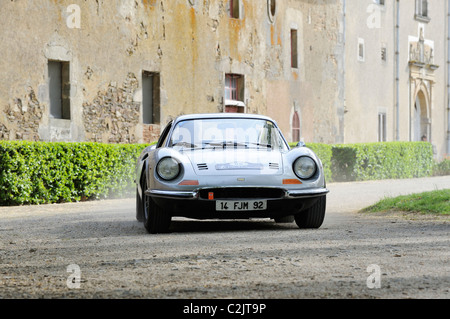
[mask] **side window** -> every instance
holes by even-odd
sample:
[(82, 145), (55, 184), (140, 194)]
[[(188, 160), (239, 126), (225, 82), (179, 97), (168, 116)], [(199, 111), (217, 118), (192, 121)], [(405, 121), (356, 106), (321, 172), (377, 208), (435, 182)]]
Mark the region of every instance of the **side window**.
[(166, 144), (167, 139), (169, 134), (169, 132), (172, 126), (173, 122), (171, 121), (164, 129), (159, 139), (156, 147), (159, 148)]

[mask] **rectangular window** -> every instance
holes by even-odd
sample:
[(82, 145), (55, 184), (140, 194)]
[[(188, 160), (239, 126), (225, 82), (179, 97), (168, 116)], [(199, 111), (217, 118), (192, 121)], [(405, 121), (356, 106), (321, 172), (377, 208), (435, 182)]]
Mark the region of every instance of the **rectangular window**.
[(378, 142), (385, 142), (386, 140), (386, 113), (379, 113), (378, 116)]
[(420, 20), (422, 20), (428, 22), (429, 20), (428, 5), (428, 1), (426, 0), (416, 0), (416, 15), (415, 17)]
[(422, 16), (423, 17), (428, 17), (428, 1), (426, 0), (420, 0), (419, 3), (418, 14)]
[(229, 0), (229, 13), (231, 18), (238, 19), (240, 18), (240, 1), (238, 0)]
[(243, 101), (243, 91), (244, 87), (243, 82), (243, 77), (242, 75), (234, 74), (226, 74), (225, 79), (225, 98), (226, 100), (230, 100)]
[(364, 62), (365, 60), (365, 48), (364, 39), (358, 38), (358, 61)]
[(294, 68), (298, 68), (298, 39), (297, 30), (293, 29), (291, 29), (291, 67)]
[(234, 112), (243, 113), (245, 112), (244, 95), (245, 86), (244, 83), (244, 76), (237, 74), (225, 74), (225, 90), (224, 94), (225, 100), (225, 112)]
[(160, 77), (159, 73), (150, 72), (144, 71), (142, 74), (142, 91), (143, 97), (142, 102), (143, 124), (160, 124)]
[(71, 120), (70, 99), (70, 62), (53, 61), (49, 61), (48, 64), (49, 88), (50, 108), (50, 114), (51, 118)]
[(382, 45), (381, 50), (381, 59), (384, 63), (385, 62), (387, 61), (387, 49), (385, 45)]

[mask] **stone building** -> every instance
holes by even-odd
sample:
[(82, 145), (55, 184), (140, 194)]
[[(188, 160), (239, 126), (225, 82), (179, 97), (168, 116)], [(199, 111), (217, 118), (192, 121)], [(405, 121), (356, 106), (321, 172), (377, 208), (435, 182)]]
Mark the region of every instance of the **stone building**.
[(0, 65), (0, 140), (89, 141), (111, 143), (147, 143), (157, 139), (162, 126), (177, 115), (190, 113), (241, 112), (266, 114), (274, 118), (289, 141), (344, 143), (427, 139), (435, 145), (437, 158), (450, 153), (448, 83), (448, 0), (417, 1), (379, 0), (57, 0), (0, 0), (0, 43), (3, 58)]
[(449, 55), (448, 47), (449, 24), (449, 0), (412, 0), (408, 1), (390, 0), (369, 0), (357, 1), (347, 0), (343, 10), (347, 18), (344, 27), (346, 31), (344, 68), (345, 72), (345, 142), (408, 141), (429, 140), (435, 147), (436, 156), (439, 160), (446, 154), (450, 154), (450, 137), (449, 118), (450, 114), (449, 97), (447, 90), (449, 70)]
[(51, 141), (90, 141), (112, 143), (134, 143), (154, 141), (165, 124), (178, 114), (231, 111), (268, 114), (278, 121), (288, 139), (331, 143), (339, 142), (343, 131), (336, 117), (340, 105), (338, 93), (339, 16), (342, 11), (340, 1), (254, 0), (60, 0), (0, 1), (0, 44), (3, 54), (0, 64), (0, 139), (13, 140), (17, 139)]

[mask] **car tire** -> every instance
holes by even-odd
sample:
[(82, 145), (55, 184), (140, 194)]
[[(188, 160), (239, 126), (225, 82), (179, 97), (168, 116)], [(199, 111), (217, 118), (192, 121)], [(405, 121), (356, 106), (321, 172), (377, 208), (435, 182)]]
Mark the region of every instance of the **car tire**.
[(143, 201), (139, 195), (139, 193), (137, 189), (136, 190), (136, 217), (137, 221), (142, 222), (144, 222), (144, 214)]
[(294, 216), (295, 217), (295, 221), (298, 227), (303, 229), (306, 228), (319, 228), (322, 224), (324, 220), (326, 208), (326, 196), (321, 196), (315, 204), (309, 208), (305, 210)]
[(144, 201), (143, 199), (145, 195), (144, 193), (147, 187), (146, 186), (147, 184), (145, 178), (144, 170), (139, 181), (140, 187), (141, 185), (142, 196), (139, 195), (139, 191), (136, 187), (136, 219), (140, 222), (144, 222)]
[(293, 215), (288, 215), (290, 216), (278, 217), (274, 219), (276, 223), (290, 223), (294, 222), (295, 219)]
[(153, 201), (151, 197), (146, 195), (145, 192), (147, 189), (147, 180), (144, 174), (141, 176), (142, 199), (139, 195), (138, 190), (136, 196), (136, 216), (137, 220), (143, 222), (145, 228), (149, 233), (153, 234), (160, 233), (164, 233), (168, 232), (170, 226), (171, 220), (171, 216), (169, 212), (167, 212), (161, 208)]
[(151, 197), (144, 194), (144, 226), (150, 234), (165, 233), (169, 232), (169, 228), (171, 223), (171, 216), (169, 212), (163, 209), (157, 205)]
[(143, 178), (142, 183), (142, 190), (143, 194), (142, 196), (143, 222), (146, 229), (150, 234), (163, 233), (168, 233), (171, 221), (171, 217), (170, 213), (165, 210), (161, 208), (155, 203), (151, 197), (145, 194), (145, 190), (147, 189), (147, 183), (146, 178)]

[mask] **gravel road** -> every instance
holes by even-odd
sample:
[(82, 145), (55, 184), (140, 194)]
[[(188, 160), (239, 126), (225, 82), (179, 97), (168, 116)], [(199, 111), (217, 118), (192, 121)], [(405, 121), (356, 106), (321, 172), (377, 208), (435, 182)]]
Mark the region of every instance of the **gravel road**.
[(384, 197), (436, 189), (450, 188), (450, 176), (419, 179), (330, 184), (326, 220), (319, 230), (300, 230), (293, 224), (277, 224), (268, 220), (228, 221), (195, 221), (181, 218), (174, 221), (169, 234), (149, 235), (135, 219), (135, 200), (131, 199), (22, 207), (0, 207), (0, 298), (206, 298), (258, 298), (273, 299), (336, 298), (450, 298), (450, 235), (449, 218), (418, 217), (406, 214), (378, 214), (370, 217), (356, 212)]

